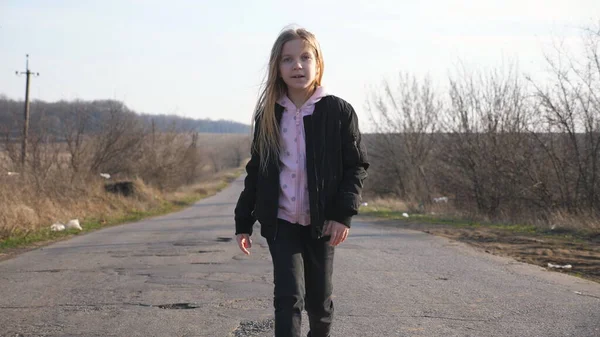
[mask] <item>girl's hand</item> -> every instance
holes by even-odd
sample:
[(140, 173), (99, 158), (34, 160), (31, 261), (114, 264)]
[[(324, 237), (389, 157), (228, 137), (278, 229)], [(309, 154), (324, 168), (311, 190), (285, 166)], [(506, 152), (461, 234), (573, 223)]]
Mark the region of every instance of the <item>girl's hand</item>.
[(239, 247), (245, 255), (250, 255), (249, 249), (251, 248), (252, 242), (248, 234), (238, 234), (236, 237), (237, 242)]
[(331, 235), (331, 240), (330, 238), (329, 244), (334, 247), (343, 242), (344, 242), (348, 235), (349, 229), (348, 227), (338, 222), (332, 220), (328, 220), (325, 226), (324, 236)]

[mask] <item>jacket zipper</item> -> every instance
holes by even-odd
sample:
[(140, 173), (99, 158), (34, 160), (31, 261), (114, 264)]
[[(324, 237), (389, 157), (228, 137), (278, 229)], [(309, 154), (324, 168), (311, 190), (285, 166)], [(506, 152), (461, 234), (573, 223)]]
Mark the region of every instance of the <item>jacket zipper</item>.
[[(300, 146), (298, 140), (296, 143), (296, 148), (298, 164), (296, 168), (295, 184), (296, 186), (296, 194), (295, 217), (295, 223), (300, 223), (300, 204), (302, 193), (299, 182), (300, 181), (299, 176), (300, 151), (299, 150)], [(296, 137), (297, 137), (300, 124), (300, 109), (297, 109), (296, 114), (296, 122), (295, 120), (296, 128)]]
[[(319, 214), (321, 210), (319, 209), (320, 203), (320, 192), (318, 175), (317, 168), (315, 140), (314, 136), (312, 141), (313, 163), (313, 167), (315, 183), (316, 193), (316, 199), (317, 199), (314, 204), (317, 206), (316, 214)], [(315, 133), (315, 114), (311, 117), (312, 131), (312, 135), (316, 134)], [(317, 235), (319, 240), (322, 236), (322, 230), (321, 233)], [(315, 228), (317, 227), (312, 227)]]

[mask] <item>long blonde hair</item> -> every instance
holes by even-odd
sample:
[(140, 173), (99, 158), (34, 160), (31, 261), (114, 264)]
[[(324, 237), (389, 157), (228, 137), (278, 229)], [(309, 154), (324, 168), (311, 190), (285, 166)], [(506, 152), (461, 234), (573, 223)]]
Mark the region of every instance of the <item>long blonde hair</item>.
[[(318, 42), (315, 36), (310, 32), (302, 28), (290, 28), (282, 31), (276, 40), (271, 50), (267, 74), (256, 105), (252, 123), (255, 134), (258, 128), (260, 131), (257, 136), (253, 150), (258, 152), (261, 159), (260, 168), (265, 173), (267, 169), (267, 163), (275, 158), (278, 158), (281, 149), (280, 138), (280, 132), (275, 113), (275, 104), (287, 91), (287, 87), (280, 74), (279, 67), (281, 60), (283, 47), (286, 42), (298, 39), (302, 40), (312, 48), (315, 55), (317, 70), (315, 81), (313, 84), (313, 91), (318, 85), (320, 87), (323, 74), (324, 64), (321, 50)], [(255, 125), (257, 120), (258, 118), (259, 124)]]

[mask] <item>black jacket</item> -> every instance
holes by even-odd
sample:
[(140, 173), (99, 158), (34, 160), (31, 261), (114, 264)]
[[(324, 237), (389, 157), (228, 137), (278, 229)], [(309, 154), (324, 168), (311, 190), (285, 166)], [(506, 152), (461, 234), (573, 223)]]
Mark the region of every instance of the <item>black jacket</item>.
[[(329, 95), (316, 102), (313, 114), (303, 117), (306, 143), (306, 169), (309, 195), (310, 215), (313, 239), (322, 237), (325, 220), (334, 220), (350, 227), (352, 216), (357, 214), (360, 203), (363, 184), (369, 165), (364, 147), (361, 140), (357, 116), (352, 106), (341, 98)], [(280, 181), (279, 163), (274, 160), (268, 163), (267, 172), (262, 172), (259, 167), (260, 157), (252, 145), (251, 158), (246, 167), (247, 175), (244, 182), (244, 188), (239, 197), (235, 210), (236, 235), (242, 233), (252, 234), (254, 224), (257, 219), (261, 225), (261, 235), (267, 238), (275, 236), (277, 231), (277, 221)], [(277, 120), (280, 124), (284, 108), (277, 104), (275, 110)], [(257, 119), (253, 145), (260, 131)]]

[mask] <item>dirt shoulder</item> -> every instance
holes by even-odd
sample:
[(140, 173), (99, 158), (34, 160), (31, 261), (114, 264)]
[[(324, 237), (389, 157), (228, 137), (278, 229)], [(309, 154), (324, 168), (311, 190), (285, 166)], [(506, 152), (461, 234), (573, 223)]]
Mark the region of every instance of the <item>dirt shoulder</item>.
[[(450, 224), (440, 224), (400, 219), (391, 219), (371, 214), (362, 214), (366, 218), (377, 219), (378, 224), (416, 230), (466, 243), (490, 254), (511, 257), (519, 261), (541, 266), (549, 270), (566, 273), (585, 278), (600, 283), (600, 236), (588, 237), (571, 233), (547, 233), (518, 231), (508, 228), (477, 226), (458, 226)], [(553, 265), (563, 266), (570, 265), (570, 268), (563, 268), (549, 267), (549, 263)]]

